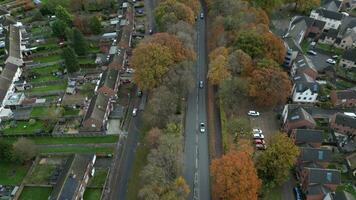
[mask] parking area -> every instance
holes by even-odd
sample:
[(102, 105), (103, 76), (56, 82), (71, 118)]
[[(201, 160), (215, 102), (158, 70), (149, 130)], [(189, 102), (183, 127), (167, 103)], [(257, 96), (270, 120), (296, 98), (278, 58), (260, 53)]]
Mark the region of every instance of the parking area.
[(333, 55), (317, 48), (310, 48), (310, 50), (312, 50), (316, 52), (318, 54), (314, 55), (305, 55), (311, 60), (315, 67), (318, 72), (324, 71), (323, 70), (327, 67), (331, 65), (332, 64), (327, 63), (326, 60), (331, 58)]
[(265, 138), (267, 145), (270, 140), (272, 135), (272, 134), (276, 133), (279, 130), (280, 126), (279, 122), (277, 118), (277, 113), (271, 110), (269, 111), (264, 111), (260, 112), (260, 116), (256, 117), (250, 117), (250, 123), (252, 128), (257, 128), (262, 130), (265, 137)]

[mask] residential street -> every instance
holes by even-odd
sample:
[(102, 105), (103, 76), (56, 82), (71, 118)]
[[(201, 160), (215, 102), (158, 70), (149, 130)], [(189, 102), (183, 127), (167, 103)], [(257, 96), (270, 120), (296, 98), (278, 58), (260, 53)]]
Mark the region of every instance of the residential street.
[(205, 127), (207, 127), (206, 122), (207, 122), (206, 99), (206, 87), (200, 88), (198, 86), (199, 81), (206, 83), (207, 68), (206, 63), (206, 45), (205, 18), (202, 19), (198, 16), (197, 25), (197, 55), (196, 82), (197, 83), (188, 98), (185, 129), (185, 147), (184, 151), (185, 171), (184, 176), (191, 190), (191, 192), (188, 199), (195, 199), (210, 200), (209, 167), (208, 137), (207, 129), (204, 134), (200, 132), (200, 123), (205, 123)]

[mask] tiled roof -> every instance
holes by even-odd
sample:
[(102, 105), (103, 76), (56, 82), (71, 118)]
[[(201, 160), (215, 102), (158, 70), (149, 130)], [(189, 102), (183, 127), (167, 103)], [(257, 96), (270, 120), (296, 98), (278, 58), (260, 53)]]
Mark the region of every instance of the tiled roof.
[(344, 15), (338, 12), (331, 11), (321, 8), (319, 8), (314, 11), (317, 12), (319, 15), (329, 19), (340, 20), (342, 20), (344, 16)]
[(104, 120), (104, 118), (109, 101), (109, 98), (102, 94), (97, 94), (99, 95), (96, 95), (92, 98), (84, 119), (85, 120), (90, 119), (88, 118), (94, 119), (100, 122)]
[(309, 184), (335, 184), (337, 185), (341, 183), (341, 177), (340, 172), (339, 170), (331, 169), (313, 168), (307, 168), (305, 169), (309, 172), (308, 175), (308, 180)]
[(331, 150), (327, 149), (313, 148), (304, 147), (300, 148), (300, 158), (302, 161), (309, 162), (328, 162), (331, 160), (331, 156), (332, 154)]
[(316, 124), (315, 120), (312, 117), (309, 113), (305, 111), (305, 109), (301, 107), (297, 107), (289, 112), (288, 117), (288, 121), (291, 122), (295, 122), (303, 120), (306, 120), (314, 124)]
[(306, 129), (296, 129), (295, 132), (296, 137), (295, 140), (296, 143), (321, 143), (323, 139), (323, 132), (322, 130)]
[(350, 89), (348, 90), (344, 90), (336, 91), (336, 94), (338, 99), (356, 99), (356, 90), (354, 89)]
[(354, 47), (353, 49), (349, 49), (344, 52), (342, 56), (342, 59), (345, 59), (351, 61), (356, 62), (356, 50)]
[(356, 129), (356, 118), (351, 116), (340, 113), (337, 113), (335, 117), (335, 122), (336, 124), (345, 126), (350, 127), (354, 129)]

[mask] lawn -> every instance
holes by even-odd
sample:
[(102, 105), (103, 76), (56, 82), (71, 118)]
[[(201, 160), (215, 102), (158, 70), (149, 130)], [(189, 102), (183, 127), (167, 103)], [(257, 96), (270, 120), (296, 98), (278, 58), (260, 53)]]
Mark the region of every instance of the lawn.
[(39, 76), (35, 78), (30, 80), (31, 83), (35, 83), (46, 82), (55, 81), (62, 80), (61, 78), (56, 76), (50, 75), (46, 76), (42, 75), (40, 76)]
[(78, 60), (79, 64), (83, 65), (88, 64), (95, 64), (95, 60), (93, 59), (88, 58), (84, 57), (85, 58), (78, 58)]
[(100, 200), (101, 196), (101, 194), (102, 190), (100, 189), (87, 188), (84, 193), (84, 198), (82, 199), (87, 200)]
[(348, 89), (354, 87), (354, 84), (349, 82), (347, 82), (343, 80), (337, 80), (336, 84), (335, 84), (337, 88), (337, 89), (342, 90)]
[(3, 131), (4, 135), (29, 134), (34, 134), (36, 131), (45, 129), (44, 128), (44, 122), (38, 120), (33, 124), (29, 124), (29, 122), (25, 121), (17, 121), (16, 123), (16, 127), (10, 127), (9, 122), (7, 122), (4, 124), (2, 125), (4, 126)]
[(37, 164), (33, 172), (27, 181), (27, 179), (26, 178), (26, 183), (35, 184), (48, 184), (51, 176), (54, 171), (56, 167), (56, 165), (42, 164)]
[(41, 116), (43, 116), (43, 114), (47, 112), (47, 108), (49, 107), (33, 107), (30, 115), (31, 118), (37, 118)]
[(88, 144), (93, 143), (91, 144), (106, 143), (113, 143), (117, 142), (118, 138), (118, 136), (104, 136), (100, 137), (42, 137), (30, 138), (37, 144)]
[(40, 149), (40, 153), (98, 153), (113, 154), (114, 149), (110, 147), (67, 147), (55, 148), (52, 147), (48, 148), (42, 148)]
[(96, 170), (94, 175), (95, 176), (91, 178), (89, 182), (89, 186), (96, 187), (102, 187), (104, 186), (108, 171), (107, 169), (101, 168), (96, 168)]
[(50, 195), (52, 191), (52, 188), (50, 187), (30, 187), (26, 186), (23, 190), (20, 196), (19, 200), (47, 200)]
[(66, 107), (65, 106), (63, 115), (66, 116), (71, 116), (75, 115), (75, 116), (79, 114), (80, 110), (81, 109), (78, 109), (70, 107)]
[(57, 84), (47, 85), (39, 87), (35, 87), (29, 90), (29, 92), (33, 92), (34, 93), (39, 92), (39, 93), (43, 92), (43, 93), (52, 91), (65, 90), (67, 86), (66, 83), (61, 83), (63, 84)]
[(50, 75), (54, 72), (55, 72), (59, 71), (60, 67), (59, 65), (53, 65), (44, 67), (36, 68), (31, 69), (31, 72), (36, 73), (42, 75)]
[(0, 172), (1, 170), (0, 177), (0, 185), (19, 185), (22, 181), (24, 177), (25, 177), (30, 166), (31, 165), (23, 165), (15, 163), (6, 163), (2, 161), (1, 163), (0, 161)]
[(34, 62), (38, 62), (42, 63), (53, 62), (58, 61), (62, 59), (61, 56), (62, 55), (56, 54), (54, 55), (53, 55), (45, 57), (38, 57), (33, 59)]
[(344, 50), (339, 48), (334, 47), (331, 45), (318, 43), (316, 47), (319, 49), (329, 52), (339, 55), (341, 55), (342, 54)]

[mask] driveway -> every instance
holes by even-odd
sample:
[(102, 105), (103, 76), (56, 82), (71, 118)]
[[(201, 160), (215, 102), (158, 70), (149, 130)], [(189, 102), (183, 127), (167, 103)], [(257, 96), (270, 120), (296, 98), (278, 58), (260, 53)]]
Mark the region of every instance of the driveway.
[(326, 67), (331, 66), (325, 61), (333, 56), (334, 55), (324, 51), (317, 48), (309, 48), (311, 49), (318, 53), (315, 56), (311, 55), (305, 55), (309, 58), (310, 58), (316, 69), (319, 72), (323, 71)]

